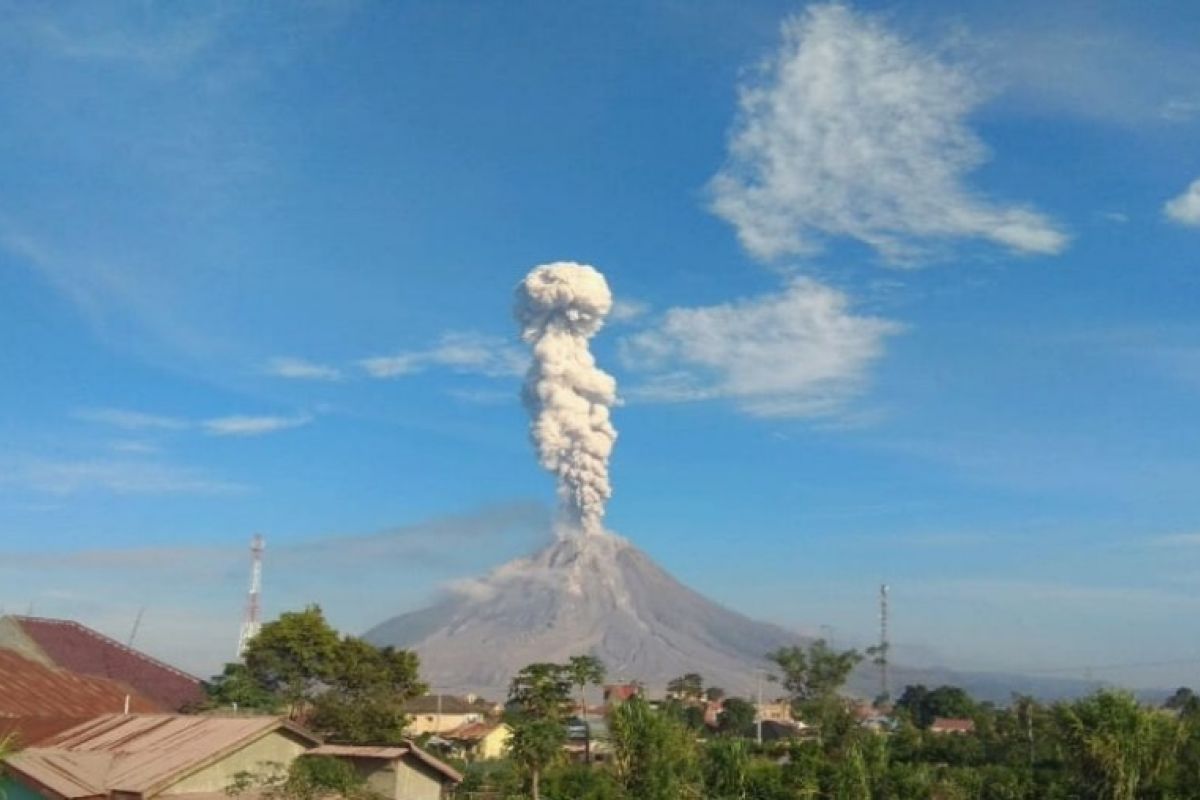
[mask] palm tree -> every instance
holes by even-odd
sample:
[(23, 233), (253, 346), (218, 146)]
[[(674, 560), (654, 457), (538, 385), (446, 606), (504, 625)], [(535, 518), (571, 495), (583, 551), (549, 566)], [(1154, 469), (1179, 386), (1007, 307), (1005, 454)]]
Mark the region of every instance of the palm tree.
[(587, 720), (587, 714), (585, 690), (588, 685), (599, 685), (603, 683), (607, 671), (602, 661), (596, 657), (591, 655), (571, 656), (567, 665), (567, 672), (573, 685), (577, 687), (579, 694), (579, 702), (580, 716), (584, 723), (585, 733), (585, 761), (591, 764), (591, 732), (590, 725)]

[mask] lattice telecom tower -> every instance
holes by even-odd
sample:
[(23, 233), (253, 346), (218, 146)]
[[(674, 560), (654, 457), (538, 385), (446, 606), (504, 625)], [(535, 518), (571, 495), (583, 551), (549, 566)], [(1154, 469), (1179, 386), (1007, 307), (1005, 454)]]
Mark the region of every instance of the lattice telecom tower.
[(887, 584), (880, 584), (880, 643), (878, 649), (877, 663), (880, 668), (880, 697), (886, 700), (890, 697), (889, 664), (890, 646), (888, 626), (889, 622), (889, 588)]
[(251, 546), (252, 565), (250, 587), (243, 621), (241, 626), (237, 649), (237, 657), (239, 661), (243, 656), (248, 642), (257, 635), (261, 627), (260, 614), (260, 602), (262, 571), (262, 558), (265, 545), (263, 537), (257, 533), (252, 539)]

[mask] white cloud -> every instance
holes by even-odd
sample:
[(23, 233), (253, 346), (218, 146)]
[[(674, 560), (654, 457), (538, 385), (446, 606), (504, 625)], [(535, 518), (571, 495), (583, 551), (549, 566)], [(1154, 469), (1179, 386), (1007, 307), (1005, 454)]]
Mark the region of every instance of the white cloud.
[(32, 459), (8, 464), (0, 472), (0, 483), (18, 486), (55, 495), (69, 495), (90, 490), (96, 490), (119, 494), (221, 494), (246, 490), (245, 486), (213, 478), (193, 469), (160, 462), (133, 460), (84, 459), (76, 460), (52, 460)]
[(635, 299), (627, 298), (616, 298), (608, 318), (615, 323), (631, 322), (643, 317), (651, 310), (649, 304)]
[(627, 392), (631, 398), (655, 402), (677, 402), (730, 399), (746, 412), (758, 416), (819, 416), (837, 413), (865, 385), (868, 369), (883, 354), (886, 338), (903, 330), (899, 324), (882, 318), (853, 315), (847, 295), (810, 279), (798, 279), (780, 293), (708, 307), (669, 309), (656, 327), (622, 340), (621, 357), (627, 367), (651, 374), (646, 383)]
[(189, 427), (190, 423), (186, 420), (174, 417), (114, 408), (98, 408), (96, 409), (82, 409), (74, 412), (73, 416), (80, 420), (107, 425), (127, 430), (180, 430)]
[(740, 111), (729, 145), (729, 161), (711, 182), (714, 211), (736, 226), (741, 243), (754, 256), (767, 260), (819, 251), (825, 237), (849, 237), (866, 243), (891, 262), (910, 262), (926, 254), (935, 242), (953, 239), (983, 239), (1023, 253), (1058, 253), (1067, 246), (1067, 236), (1047, 217), (1029, 208), (995, 203), (966, 186), (965, 177), (988, 158), (986, 149), (965, 121), (983, 95), (965, 70), (940, 60), (887, 30), (881, 23), (838, 5), (821, 5), (788, 20), (783, 27), (783, 45), (754, 81), (741, 88)]
[(235, 415), (206, 420), (201, 424), (210, 435), (245, 437), (258, 436), (279, 431), (308, 425), (312, 420), (311, 416), (303, 415), (292, 417)]
[(1175, 534), (1162, 536), (1154, 538), (1151, 542), (1153, 545), (1167, 547), (1200, 547), (1200, 533), (1185, 533), (1183, 534)]
[(267, 367), (267, 373), (276, 377), (301, 380), (332, 381), (340, 381), (343, 377), (341, 371), (334, 367), (308, 361), (303, 359), (290, 357), (280, 357), (272, 360)]
[(1192, 98), (1172, 98), (1163, 104), (1160, 115), (1164, 120), (1171, 122), (1186, 122), (1200, 115), (1200, 99)]
[(357, 363), (369, 375), (376, 378), (392, 378), (415, 373), (433, 367), (442, 367), (458, 373), (482, 375), (489, 377), (510, 377), (523, 375), (528, 365), (528, 355), (506, 339), (467, 332), (454, 332), (443, 335), (437, 345), (428, 349), (362, 359)]
[(1180, 224), (1191, 226), (1200, 226), (1200, 177), (1192, 182), (1184, 193), (1167, 202), (1164, 207), (1164, 211), (1168, 218)]

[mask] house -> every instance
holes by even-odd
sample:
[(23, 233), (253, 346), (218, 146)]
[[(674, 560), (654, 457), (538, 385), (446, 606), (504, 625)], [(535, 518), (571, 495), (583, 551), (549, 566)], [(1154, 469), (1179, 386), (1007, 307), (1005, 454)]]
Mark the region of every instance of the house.
[(975, 729), (975, 724), (973, 720), (968, 718), (944, 718), (938, 717), (933, 721), (928, 729), (930, 733), (941, 734), (967, 734), (974, 733)]
[(436, 694), (414, 698), (405, 703), (403, 710), (410, 718), (408, 730), (415, 735), (430, 733), (435, 734), (444, 734), (469, 724), (478, 723), (497, 714), (500, 709), (494, 704), (472, 695), (465, 697)]
[(603, 687), (603, 698), (605, 706), (610, 708), (620, 704), (634, 697), (642, 696), (643, 692), (643, 687), (639, 684), (635, 682), (633, 683), (610, 684)]
[(449, 796), (456, 785), (462, 781), (462, 775), (444, 763), (410, 743), (400, 746), (369, 746), (325, 745), (309, 751), (309, 755), (334, 757), (351, 763), (370, 790), (390, 800), (441, 800)]
[(471, 761), (495, 759), (502, 757), (512, 735), (512, 728), (503, 722), (485, 722), (470, 723), (442, 735), (466, 760)]
[(247, 775), (265, 780), (288, 768), (296, 758), (320, 744), (318, 739), (301, 728), (275, 717), (228, 717), (167, 714), (106, 714), (42, 741), (11, 756), (5, 763), (5, 776), (0, 785), (9, 800), (97, 800), (150, 800), (154, 798), (186, 798), (190, 800), (226, 800), (227, 790), (239, 776)]
[(74, 621), (24, 616), (0, 616), (0, 651), (10, 651), (43, 665), (69, 671), (84, 676), (120, 682), (154, 703), (156, 709), (173, 712), (186, 710), (204, 700), (203, 682), (197, 678)]
[(793, 712), (791, 703), (786, 700), (778, 700), (773, 702), (761, 702), (756, 704), (757, 719), (767, 722), (767, 721), (788, 723), (794, 720)]
[(28, 657), (14, 650), (0, 649), (0, 738), (13, 734), (18, 746), (28, 746), (101, 715), (129, 711), (137, 713), (163, 712), (167, 710), (127, 685), (114, 680), (80, 675)]

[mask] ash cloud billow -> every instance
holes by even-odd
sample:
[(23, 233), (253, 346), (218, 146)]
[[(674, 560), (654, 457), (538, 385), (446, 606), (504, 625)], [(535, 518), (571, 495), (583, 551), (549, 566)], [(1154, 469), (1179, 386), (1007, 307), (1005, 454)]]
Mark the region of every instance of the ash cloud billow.
[(515, 313), (523, 341), (531, 345), (533, 357), (523, 388), (523, 401), (532, 418), (530, 431), (541, 465), (556, 476), (562, 521), (571, 532), (602, 534), (605, 505), (612, 493), (607, 466), (617, 435), (609, 414), (616, 400), (616, 380), (597, 367), (588, 342), (600, 330), (612, 307), (612, 296), (604, 276), (591, 266), (570, 262), (559, 262), (535, 267), (517, 287)]

